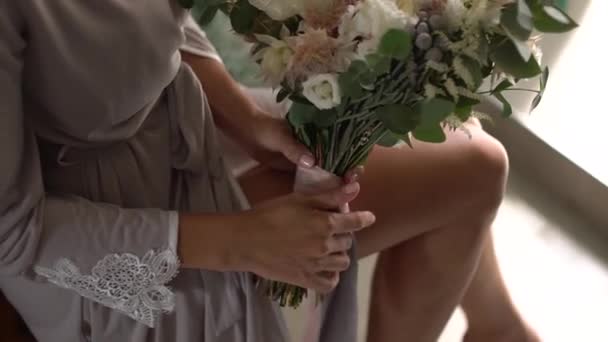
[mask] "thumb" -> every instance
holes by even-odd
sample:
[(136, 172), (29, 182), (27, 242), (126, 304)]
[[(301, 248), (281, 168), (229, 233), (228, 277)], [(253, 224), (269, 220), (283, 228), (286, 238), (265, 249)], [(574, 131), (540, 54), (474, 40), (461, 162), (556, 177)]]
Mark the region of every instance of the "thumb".
[(290, 132), (284, 132), (281, 137), (280, 145), (281, 153), (290, 161), (294, 164), (300, 166), (309, 168), (314, 166), (316, 162), (314, 157), (312, 154), (302, 143), (298, 142)]

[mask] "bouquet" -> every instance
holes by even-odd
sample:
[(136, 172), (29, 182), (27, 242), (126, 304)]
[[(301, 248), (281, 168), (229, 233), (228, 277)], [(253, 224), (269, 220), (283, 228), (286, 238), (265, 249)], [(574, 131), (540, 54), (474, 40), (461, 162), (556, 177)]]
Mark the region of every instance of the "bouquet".
[[(252, 44), (252, 58), (258, 62), (265, 80), (278, 90), (277, 102), (289, 99), (293, 103), (287, 116), (288, 121), (298, 139), (312, 151), (322, 172), (341, 177), (349, 170), (364, 163), (374, 145), (392, 146), (400, 142), (410, 143), (411, 136), (420, 141), (439, 143), (446, 139), (445, 129), (465, 129), (463, 123), (477, 115), (473, 108), (486, 96), (494, 97), (502, 103), (504, 117), (510, 116), (513, 109), (503, 93), (520, 90), (537, 93), (531, 108), (540, 104), (549, 76), (549, 69), (540, 67), (541, 54), (537, 45), (539, 33), (565, 33), (578, 25), (561, 9), (547, 0), (180, 0), (185, 8), (195, 7), (199, 22), (204, 25), (220, 10), (230, 17), (232, 28)], [(306, 294), (306, 289), (272, 281), (267, 287), (269, 294), (283, 305), (297, 306)], [(516, 89), (519, 80), (539, 78), (539, 89)]]

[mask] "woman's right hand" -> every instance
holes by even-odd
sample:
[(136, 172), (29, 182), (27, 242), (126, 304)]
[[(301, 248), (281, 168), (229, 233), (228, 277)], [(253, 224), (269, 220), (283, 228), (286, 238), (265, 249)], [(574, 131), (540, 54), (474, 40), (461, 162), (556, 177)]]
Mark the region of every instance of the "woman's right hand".
[(375, 216), (370, 212), (337, 213), (336, 209), (351, 201), (358, 195), (360, 187), (356, 182), (345, 185), (341, 188), (312, 196), (299, 194), (292, 194), (269, 201), (242, 215), (242, 227), (234, 237), (237, 242), (233, 250), (240, 255), (245, 271), (252, 272), (268, 279), (280, 281), (323, 292), (331, 291), (338, 284), (340, 272), (349, 268), (350, 260), (347, 252), (352, 246), (353, 233), (372, 225), (375, 221)]

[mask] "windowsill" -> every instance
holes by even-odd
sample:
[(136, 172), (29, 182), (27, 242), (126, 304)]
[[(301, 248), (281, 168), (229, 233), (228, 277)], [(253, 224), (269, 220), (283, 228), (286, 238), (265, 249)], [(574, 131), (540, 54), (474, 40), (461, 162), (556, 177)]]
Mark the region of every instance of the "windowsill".
[[(605, 82), (608, 82), (608, 68), (604, 64), (608, 59), (608, 48), (604, 43), (603, 35), (608, 29), (608, 20), (604, 17), (608, 10), (608, 1), (571, 1), (571, 12), (581, 26), (568, 35), (547, 35), (541, 44), (546, 57), (544, 62), (551, 66), (551, 76), (542, 104), (531, 114), (527, 114), (527, 108), (534, 94), (519, 94), (510, 97), (518, 110), (524, 113), (516, 116), (522, 124), (553, 148), (604, 184), (608, 184), (608, 167), (603, 149), (608, 147), (605, 136), (608, 125), (608, 112), (606, 101)], [(523, 86), (533, 88), (538, 87), (534, 82)]]

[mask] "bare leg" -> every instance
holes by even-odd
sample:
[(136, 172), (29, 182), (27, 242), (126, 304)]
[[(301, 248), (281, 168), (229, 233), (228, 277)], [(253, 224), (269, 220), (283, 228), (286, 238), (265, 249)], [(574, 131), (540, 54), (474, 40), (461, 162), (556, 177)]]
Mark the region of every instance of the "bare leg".
[[(450, 134), (448, 142), (440, 145), (416, 144), (415, 148), (390, 149), (378, 148), (373, 152), (368, 161), (366, 174), (361, 181), (363, 191), (352, 207), (374, 211), (378, 219), (376, 225), (358, 235), (361, 256), (382, 251), (375, 277), (372, 303), (369, 341), (412, 341), (416, 342), (435, 341), (453, 310), (461, 300), (475, 273), (487, 232), (502, 198), (507, 170), (507, 162), (504, 150), (498, 143), (476, 126), (472, 126), (474, 139), (470, 140), (461, 133)], [(292, 176), (261, 168), (243, 177), (240, 181), (253, 204), (291, 191)]]
[(506, 342), (537, 342), (541, 340), (532, 329), (528, 327), (513, 304), (501, 274), (495, 253), (493, 242), (490, 235), (486, 240), (478, 270), (461, 304), (468, 321), (468, 330), (464, 338), (464, 342), (483, 342), (487, 341)]

